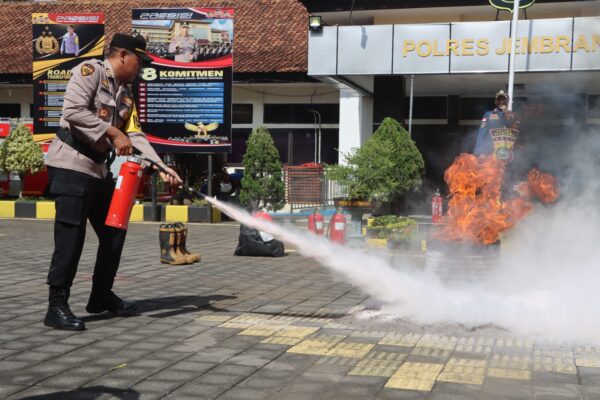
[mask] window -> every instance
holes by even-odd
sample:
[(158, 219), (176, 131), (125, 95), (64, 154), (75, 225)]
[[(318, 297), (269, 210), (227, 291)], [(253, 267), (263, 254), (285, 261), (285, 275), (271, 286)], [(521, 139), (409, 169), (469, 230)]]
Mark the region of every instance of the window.
[(322, 124), (328, 123), (333, 124), (339, 123), (339, 104), (264, 104), (264, 122), (267, 123), (305, 124), (309, 123), (311, 124), (315, 122), (315, 114), (309, 110), (317, 111), (320, 115)]
[(17, 118), (21, 117), (21, 105), (19, 104), (13, 104), (7, 103), (9, 104), (0, 104), (0, 117), (9, 118)]
[(486, 112), (492, 110), (495, 106), (493, 97), (477, 98), (460, 98), (460, 120), (480, 120)]
[[(414, 97), (413, 102), (413, 119), (448, 119), (448, 99), (445, 97)], [(410, 100), (408, 97), (404, 103), (406, 119), (408, 118), (410, 109)]]
[[(269, 130), (279, 154), (281, 162), (285, 164), (294, 165), (315, 161), (315, 133), (313, 129), (287, 129), (271, 129)], [(339, 138), (338, 129), (321, 129), (321, 162), (331, 164), (337, 163), (338, 159), (338, 154), (336, 149), (339, 147)], [(246, 150), (246, 144), (251, 132), (250, 128), (245, 129), (232, 129), (232, 153), (228, 155), (228, 164), (241, 164)]]
[(232, 104), (232, 124), (252, 124), (253, 120), (253, 104)]
[(587, 116), (588, 119), (600, 119), (600, 95), (589, 95), (588, 97)]

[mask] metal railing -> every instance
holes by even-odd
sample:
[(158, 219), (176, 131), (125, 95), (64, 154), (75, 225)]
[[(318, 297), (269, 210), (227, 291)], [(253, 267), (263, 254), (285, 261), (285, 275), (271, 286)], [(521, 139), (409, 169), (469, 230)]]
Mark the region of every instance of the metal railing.
[(345, 188), (332, 181), (325, 177), (323, 168), (319, 166), (317, 167), (291, 167), (289, 166), (284, 168), (284, 178), (286, 198), (286, 203), (290, 205), (292, 214), (296, 210), (317, 207), (325, 207), (334, 205), (334, 199), (340, 197), (345, 197), (346, 192)]

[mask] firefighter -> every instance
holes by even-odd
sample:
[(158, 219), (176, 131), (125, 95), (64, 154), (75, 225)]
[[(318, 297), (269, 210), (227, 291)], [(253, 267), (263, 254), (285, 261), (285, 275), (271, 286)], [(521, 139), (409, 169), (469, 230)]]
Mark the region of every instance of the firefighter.
[(130, 155), (134, 146), (141, 151), (143, 156), (155, 161), (172, 173), (173, 177), (161, 173), (161, 178), (172, 185), (181, 182), (175, 171), (164, 165), (149, 143), (139, 126), (130, 84), (138, 74), (143, 62), (151, 61), (145, 50), (147, 45), (142, 38), (116, 33), (110, 43), (109, 52), (105, 60), (87, 60), (72, 69), (72, 76), (65, 91), (60, 127), (48, 150), (46, 162), (49, 175), (49, 192), (55, 198), (56, 210), (54, 233), (55, 248), (51, 260), (47, 281), (49, 288), (49, 305), (44, 324), (57, 329), (68, 330), (85, 330), (84, 322), (72, 314), (68, 304), (70, 290), (78, 265), (85, 239), (86, 224), (88, 219), (98, 238), (99, 242), (92, 283), (92, 289), (86, 309), (89, 313), (98, 313), (106, 311), (122, 314), (130, 313), (137, 307), (135, 302), (121, 299), (112, 290), (124, 243), (126, 231), (106, 226), (105, 222), (114, 186), (109, 167), (114, 155)]
[(518, 136), (520, 122), (516, 114), (508, 110), (508, 105), (509, 95), (502, 90), (495, 94), (495, 103), (496, 107), (491, 111), (486, 112), (483, 117), (479, 130), (474, 151), (475, 155), (493, 154), (496, 158), (509, 163), (513, 158), (513, 148)]

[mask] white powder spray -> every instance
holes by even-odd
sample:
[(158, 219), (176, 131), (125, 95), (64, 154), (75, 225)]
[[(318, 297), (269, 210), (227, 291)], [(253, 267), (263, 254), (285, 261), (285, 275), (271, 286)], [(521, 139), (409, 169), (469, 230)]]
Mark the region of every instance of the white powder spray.
[(458, 323), (468, 327), (489, 324), (497, 325), (523, 335), (540, 335), (546, 338), (561, 339), (600, 339), (600, 267), (600, 203), (600, 184), (597, 179), (599, 146), (596, 139), (588, 143), (590, 157), (577, 156), (582, 162), (573, 167), (562, 188), (563, 199), (555, 205), (541, 206), (505, 237), (502, 251), (501, 266), (488, 281), (459, 287), (447, 287), (436, 276), (401, 265), (390, 265), (382, 258), (353, 249), (333, 244), (326, 239), (290, 227), (255, 219), (245, 212), (214, 199), (207, 199), (228, 215), (243, 224), (269, 233), (280, 240), (293, 244), (302, 255), (313, 259), (381, 303), (383, 313), (425, 324), (444, 323)]

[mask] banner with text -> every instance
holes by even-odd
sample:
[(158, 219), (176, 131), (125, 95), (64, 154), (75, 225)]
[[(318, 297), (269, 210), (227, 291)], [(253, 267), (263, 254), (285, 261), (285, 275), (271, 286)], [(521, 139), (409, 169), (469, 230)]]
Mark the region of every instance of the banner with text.
[(140, 77), (134, 86), (138, 116), (144, 132), (157, 151), (167, 153), (231, 153), (231, 112), (234, 8), (161, 8), (156, 9), (134, 9), (132, 17), (133, 34), (142, 36), (147, 42), (147, 49), (153, 59), (151, 64), (144, 67)]
[(104, 14), (100, 13), (91, 14), (51, 13), (32, 13), (33, 35), (32, 47), (33, 55), (33, 69), (34, 107), (33, 111), (34, 125), (34, 140), (41, 141), (52, 138), (57, 130), (61, 116), (64, 92), (71, 75), (71, 69), (86, 59), (95, 58), (102, 58), (105, 43), (104, 28)]

